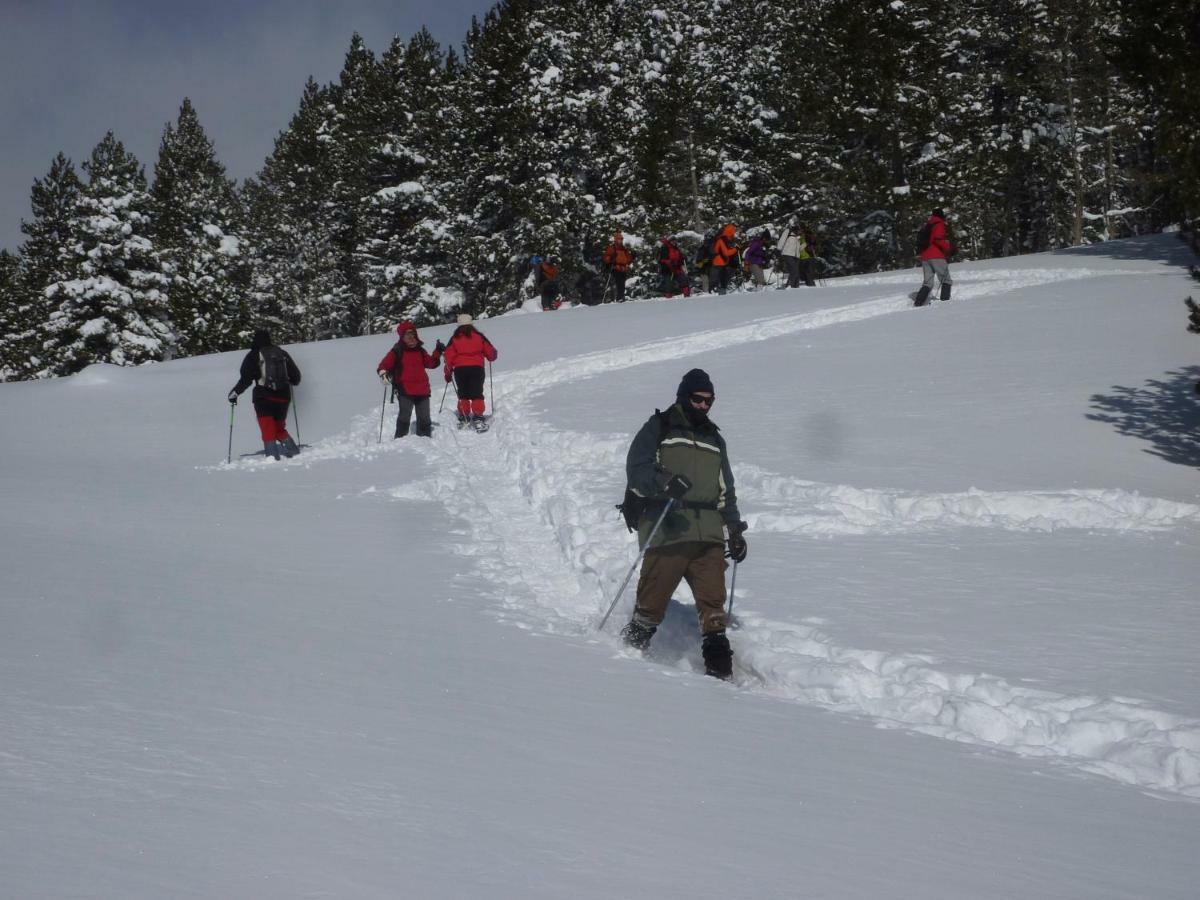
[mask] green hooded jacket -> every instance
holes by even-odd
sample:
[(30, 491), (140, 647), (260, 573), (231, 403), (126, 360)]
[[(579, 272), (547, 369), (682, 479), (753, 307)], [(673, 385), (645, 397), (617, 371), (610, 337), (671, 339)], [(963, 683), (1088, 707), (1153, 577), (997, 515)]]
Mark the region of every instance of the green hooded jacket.
[(693, 485), (663, 522), (654, 540), (653, 548), (688, 541), (722, 544), (725, 540), (724, 528), (740, 522), (732, 473), (725, 442), (716, 425), (710, 419), (694, 426), (687, 418), (680, 403), (676, 403), (665, 412), (656, 412), (637, 433), (629, 449), (626, 465), (628, 487), (647, 501), (638, 526), (639, 542), (643, 547), (667, 500), (663, 488), (673, 475), (684, 475)]

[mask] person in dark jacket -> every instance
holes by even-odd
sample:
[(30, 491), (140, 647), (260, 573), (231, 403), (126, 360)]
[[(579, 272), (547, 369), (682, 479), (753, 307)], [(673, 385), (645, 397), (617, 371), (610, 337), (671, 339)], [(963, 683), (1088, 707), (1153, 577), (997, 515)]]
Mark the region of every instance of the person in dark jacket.
[(286, 423), (293, 387), (301, 382), (301, 373), (289, 354), (272, 343), (270, 333), (265, 328), (254, 331), (250, 350), (244, 358), (240, 367), (240, 379), (228, 395), (229, 402), (236, 405), (239, 396), (253, 383), (252, 400), (266, 455), (278, 460), (282, 454), (291, 457), (299, 453), (299, 447), (287, 431)]
[(469, 314), (463, 313), (457, 317), (458, 326), (444, 352), (444, 378), (447, 383), (454, 379), (458, 397), (457, 412), (460, 426), (484, 419), (486, 409), (484, 397), (485, 361), (495, 361), (499, 353), (489, 339), (476, 329)]
[(542, 311), (556, 310), (561, 306), (562, 300), (559, 279), (559, 271), (552, 259), (535, 255), (530, 258), (530, 264), (534, 273), (535, 288), (538, 290), (541, 300)]
[[(686, 579), (694, 597), (702, 636), (702, 652), (707, 674), (727, 680), (732, 676), (732, 651), (726, 635), (725, 585), (726, 557), (740, 562), (746, 558), (745, 524), (740, 518), (726, 442), (708, 415), (716, 398), (711, 380), (702, 369), (693, 369), (684, 375), (677, 390), (676, 401), (666, 412), (654, 414), (636, 435), (628, 451), (626, 466), (628, 488), (645, 502), (638, 521), (639, 543), (645, 548), (633, 615), (621, 634), (627, 645), (645, 650), (664, 617), (670, 598), (681, 580)], [(650, 546), (645, 545), (670, 499), (676, 501), (658, 529)]]
[(948, 259), (954, 250), (948, 238), (944, 210), (938, 208), (933, 210), (926, 224), (930, 229), (928, 243), (919, 255), (922, 263), (923, 283), (914, 300), (914, 305), (919, 307), (927, 303), (936, 278), (940, 283), (940, 298), (943, 302), (951, 298), (952, 278), (949, 270)]
[(664, 295), (669, 299), (674, 297), (676, 291), (681, 291), (684, 297), (690, 297), (691, 290), (689, 281), (686, 271), (686, 263), (682, 251), (669, 237), (661, 237), (660, 242), (660, 247), (657, 258), (659, 269), (660, 281)]
[(432, 355), (425, 350), (414, 323), (405, 320), (397, 326), (399, 341), (378, 364), (377, 373), (383, 382), (392, 386), (393, 397), (398, 401), (398, 413), (395, 431), (395, 439), (408, 435), (412, 415), (415, 409), (417, 423), (415, 435), (429, 437), (433, 434), (430, 410), (431, 387), (426, 370), (439, 367), (445, 346), (438, 340)]

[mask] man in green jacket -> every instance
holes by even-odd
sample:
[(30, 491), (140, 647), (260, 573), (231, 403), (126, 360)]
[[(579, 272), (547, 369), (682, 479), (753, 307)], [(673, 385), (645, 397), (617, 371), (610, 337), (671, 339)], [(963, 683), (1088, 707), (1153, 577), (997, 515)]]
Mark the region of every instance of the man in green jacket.
[(621, 635), (632, 648), (645, 649), (664, 617), (670, 598), (681, 580), (686, 579), (694, 597), (703, 638), (702, 649), (707, 674), (727, 680), (732, 674), (732, 652), (726, 635), (725, 586), (726, 556), (739, 563), (746, 557), (745, 523), (741, 521), (725, 441), (709, 416), (715, 397), (712, 381), (702, 369), (693, 369), (684, 376), (677, 391), (676, 403), (664, 412), (656, 412), (635, 436), (628, 453), (626, 466), (629, 489), (645, 502), (638, 522), (639, 541), (643, 547), (669, 499), (676, 500), (644, 554), (633, 615)]

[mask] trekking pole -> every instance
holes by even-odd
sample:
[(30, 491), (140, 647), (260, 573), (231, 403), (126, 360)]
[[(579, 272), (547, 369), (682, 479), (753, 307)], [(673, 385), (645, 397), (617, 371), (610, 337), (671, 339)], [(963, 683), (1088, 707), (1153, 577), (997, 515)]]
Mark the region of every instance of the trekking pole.
[(444, 404), (450, 383), (451, 381), (447, 380), (444, 387), (443, 396), (439, 405), (439, 415), (443, 412)]
[(383, 397), (381, 404), (381, 417), (378, 443), (382, 444), (382, 437), (387, 400), (388, 387), (385, 383)]
[(232, 441), (234, 425), (234, 420), (236, 407), (236, 403), (230, 403), (230, 414), (229, 442), (227, 456), (227, 464), (231, 464), (232, 446)]
[(731, 580), (728, 597), (728, 606), (727, 617), (732, 625), (732, 616), (735, 592), (736, 578), (738, 563), (735, 559), (733, 563)]
[(609, 285), (611, 281), (612, 275), (612, 270), (610, 269), (606, 278), (605, 284), (601, 296), (601, 303), (603, 303), (604, 299), (607, 294)]
[(649, 535), (645, 543), (640, 549), (638, 555), (626, 576), (611, 604), (598, 626), (597, 631), (602, 630), (618, 602), (633, 574), (665, 518), (675, 503), (675, 498), (669, 499)]
[(293, 390), (292, 399), (292, 408), (294, 423), (296, 434), (296, 442), (298, 446), (301, 442), (301, 439), (298, 418), (298, 405)]
[(492, 376), (492, 361), (488, 359), (488, 374), (489, 390), (490, 404), (492, 411), (493, 417), (496, 411), (494, 397), (494, 382)]

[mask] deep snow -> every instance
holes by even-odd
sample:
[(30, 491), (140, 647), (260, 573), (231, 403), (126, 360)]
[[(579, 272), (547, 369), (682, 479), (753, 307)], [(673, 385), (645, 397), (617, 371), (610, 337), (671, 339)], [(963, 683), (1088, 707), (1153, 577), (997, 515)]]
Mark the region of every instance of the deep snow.
[[(127, 370), (97, 365), (68, 380), (0, 386), (3, 445), (0, 590), (0, 893), (17, 897), (635, 897), (1192, 898), (1200, 881), (1200, 684), (1196, 546), (1200, 528), (1200, 366), (1180, 300), (1188, 292), (1178, 242), (1166, 236), (956, 267), (953, 301), (909, 310), (915, 271), (829, 281), (824, 287), (510, 315), (479, 323), (502, 352), (494, 370), (495, 426), (483, 436), (440, 427), (430, 442), (412, 438), (378, 444), (380, 405), (374, 367), (394, 335), (290, 347), (306, 378), (297, 395), (303, 456), (287, 462), (224, 456), (238, 353)], [(737, 578), (734, 686), (702, 677), (691, 605), (683, 589), (645, 661), (614, 639), (633, 599), (624, 596), (605, 635), (594, 629), (637, 552), (616, 513), (628, 439), (695, 364), (711, 372), (719, 398), (713, 414), (729, 441), (751, 551)], [(259, 447), (247, 403), (236, 418), (235, 453)]]

